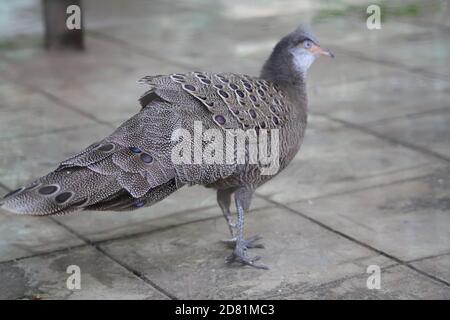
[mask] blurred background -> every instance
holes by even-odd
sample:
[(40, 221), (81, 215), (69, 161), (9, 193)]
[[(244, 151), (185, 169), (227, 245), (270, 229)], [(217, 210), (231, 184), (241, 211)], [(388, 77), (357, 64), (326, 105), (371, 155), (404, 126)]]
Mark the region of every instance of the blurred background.
[[(162, 299), (178, 298), (311, 299), (450, 299), (450, 1), (262, 0), (167, 1), (159, 0), (86, 0), (82, 2), (82, 30), (73, 41), (83, 43), (84, 49), (45, 46), (44, 1), (30, 0), (0, 1), (0, 194), (5, 193), (55, 168), (59, 162), (104, 136), (139, 110), (137, 99), (146, 90), (135, 81), (145, 75), (201, 70), (244, 73), (256, 75), (276, 42), (300, 23), (311, 24), (321, 44), (335, 53), (336, 59), (320, 59), (312, 66), (308, 80), (310, 117), (304, 145), (290, 166), (273, 180), (259, 189), (247, 221), (247, 234), (262, 234), (266, 249), (257, 252), (272, 269), (264, 271), (225, 265), (224, 258), (230, 252), (218, 241), (228, 236), (228, 229), (215, 202), (215, 192), (199, 187), (184, 188), (157, 205), (130, 213), (98, 213), (86, 212), (60, 217), (35, 218), (0, 213), (0, 299)], [(66, 288), (67, 267), (73, 264), (81, 267), (82, 289), (73, 291)], [(381, 29), (368, 30), (366, 9), (373, 3), (381, 8)], [(369, 265), (380, 266), (382, 276), (380, 290), (366, 287)]]

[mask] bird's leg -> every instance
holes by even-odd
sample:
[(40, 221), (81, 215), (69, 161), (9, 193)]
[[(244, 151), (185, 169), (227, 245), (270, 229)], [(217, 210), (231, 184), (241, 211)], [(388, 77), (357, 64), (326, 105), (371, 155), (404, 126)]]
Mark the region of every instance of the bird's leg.
[(250, 244), (255, 241), (261, 239), (258, 236), (250, 238), (250, 240), (245, 240), (243, 235), (244, 225), (244, 215), (245, 211), (249, 208), (251, 200), (253, 194), (253, 190), (241, 188), (236, 191), (235, 196), (235, 200), (237, 212), (238, 219), (237, 220), (235, 236), (235, 246), (232, 255), (227, 258), (227, 262), (239, 262), (243, 264), (252, 266), (256, 268), (264, 269), (268, 269), (268, 267), (262, 264), (254, 263), (260, 259), (260, 256), (249, 257), (246, 252)]
[[(231, 239), (223, 240), (221, 241), (231, 248), (234, 248), (236, 245), (236, 238), (235, 234), (236, 224), (232, 220), (230, 209), (231, 199), (232, 194), (237, 190), (234, 188), (227, 189), (219, 189), (217, 192), (217, 201), (222, 211), (224, 217), (227, 222), (230, 231)], [(244, 240), (244, 244), (246, 248), (264, 248), (264, 245), (260, 243), (255, 243), (262, 238), (259, 236), (254, 236)]]
[(234, 230), (236, 226), (236, 224), (232, 222), (231, 214), (230, 209), (231, 200), (231, 196), (235, 189), (219, 189), (217, 192), (217, 201), (222, 211), (224, 217), (228, 225), (230, 232), (231, 236), (231, 240), (224, 240), (225, 243), (231, 242), (235, 239)]

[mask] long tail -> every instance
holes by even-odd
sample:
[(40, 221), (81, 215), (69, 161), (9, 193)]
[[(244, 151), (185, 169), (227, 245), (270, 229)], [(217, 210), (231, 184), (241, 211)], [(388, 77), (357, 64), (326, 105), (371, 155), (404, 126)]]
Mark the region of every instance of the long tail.
[(2, 208), (12, 212), (21, 214), (44, 215), (63, 213), (80, 210), (100, 202), (105, 198), (110, 197), (119, 192), (121, 188), (112, 176), (101, 175), (86, 168), (79, 167), (62, 170), (52, 172), (45, 176), (40, 178), (29, 185), (20, 188), (5, 196), (0, 202), (2, 202)]
[(146, 108), (119, 127), (112, 135), (99, 142), (92, 145), (80, 153), (66, 160), (54, 171), (40, 178), (28, 185), (20, 188), (10, 193), (0, 200), (1, 208), (21, 214), (43, 215), (60, 214), (78, 210), (112, 210), (116, 211), (131, 210), (151, 205), (163, 199), (181, 187), (170, 159), (171, 152), (170, 141), (173, 124), (166, 119), (175, 119), (170, 107), (159, 101), (150, 108)]
[(150, 206), (164, 199), (181, 187), (174, 179), (149, 190), (146, 194), (141, 197), (135, 198), (126, 190), (122, 188), (112, 176), (107, 176), (96, 173), (85, 168), (78, 168), (69, 170), (55, 171), (26, 186), (11, 192), (0, 200), (0, 207), (14, 213), (36, 215), (55, 215), (84, 210), (107, 211), (126, 211), (138, 209), (145, 206)]

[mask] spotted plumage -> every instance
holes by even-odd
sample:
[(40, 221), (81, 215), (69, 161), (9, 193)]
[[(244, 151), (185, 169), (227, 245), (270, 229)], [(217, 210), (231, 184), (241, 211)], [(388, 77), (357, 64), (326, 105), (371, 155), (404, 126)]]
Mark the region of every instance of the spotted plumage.
[[(198, 184), (217, 189), (218, 203), (228, 223), (232, 237), (228, 243), (234, 245), (234, 250), (228, 261), (236, 261), (256, 267), (266, 268), (245, 254), (247, 249), (261, 246), (253, 243), (260, 238), (243, 239), (244, 212), (248, 210), (254, 190), (284, 169), (297, 153), (303, 140), (307, 119), (307, 106), (305, 80), (307, 70), (315, 58), (321, 54), (332, 56), (330, 52), (321, 48), (309, 30), (303, 26), (281, 39), (264, 65), (260, 77), (231, 73), (192, 72), (180, 74), (147, 76), (138, 81), (150, 88), (140, 97), (141, 111), (124, 123), (109, 136), (91, 145), (79, 153), (65, 160), (52, 172), (27, 185), (7, 194), (0, 202), (1, 208), (21, 214), (48, 215), (84, 210), (102, 210), (121, 211), (138, 209), (160, 201), (185, 185)], [(263, 173), (263, 163), (261, 159), (255, 162), (233, 163), (207, 162), (181, 163), (172, 161), (172, 152), (177, 144), (172, 134), (183, 128), (191, 136), (195, 136), (195, 127), (199, 122), (204, 130), (213, 129), (220, 133), (236, 135), (239, 129), (258, 139), (268, 133), (278, 133), (279, 155), (279, 170), (269, 175)], [(233, 223), (230, 212), (231, 195), (234, 195), (237, 212), (237, 221)], [(211, 147), (208, 142), (203, 141), (188, 153), (202, 152)], [(244, 153), (249, 160), (252, 155), (249, 147), (244, 145)], [(225, 146), (224, 151), (229, 152), (229, 146), (222, 142)], [(232, 150), (234, 156), (240, 151)]]
[(211, 119), (223, 129), (245, 129), (278, 128), (286, 122), (289, 112), (295, 107), (284, 101), (284, 93), (277, 85), (262, 79), (240, 74), (224, 73), (191, 72), (184, 74), (174, 74), (166, 76), (162, 75), (145, 77), (137, 82), (149, 85), (153, 88), (145, 93), (141, 98), (144, 107), (149, 95), (154, 94), (175, 103), (184, 97), (181, 93), (173, 97), (172, 92), (181, 90), (201, 103), (211, 112)]

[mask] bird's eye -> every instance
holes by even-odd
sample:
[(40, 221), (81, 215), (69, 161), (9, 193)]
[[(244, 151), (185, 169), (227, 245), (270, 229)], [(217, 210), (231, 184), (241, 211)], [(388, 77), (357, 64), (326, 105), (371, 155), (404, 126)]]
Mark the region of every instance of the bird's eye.
[(304, 48), (308, 49), (312, 47), (312, 42), (309, 40), (305, 40), (303, 43)]

